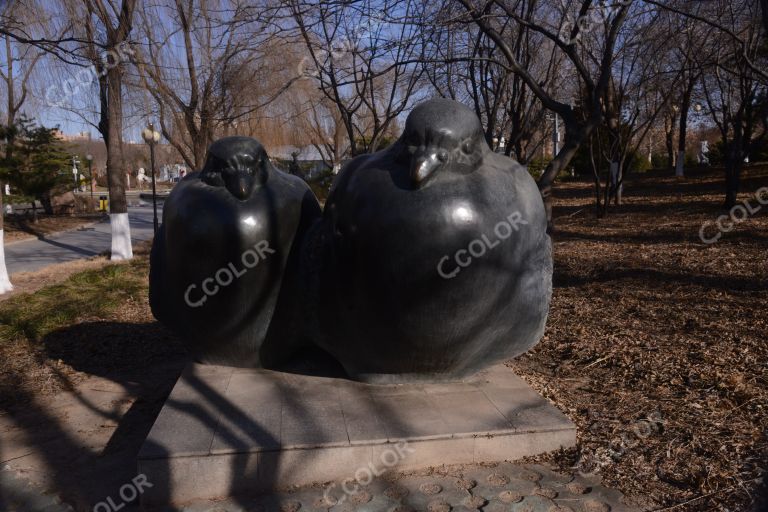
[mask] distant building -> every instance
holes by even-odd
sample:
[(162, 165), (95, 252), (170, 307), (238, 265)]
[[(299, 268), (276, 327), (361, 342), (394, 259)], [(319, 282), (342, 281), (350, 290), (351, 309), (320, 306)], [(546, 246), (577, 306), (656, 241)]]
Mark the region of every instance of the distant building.
[(69, 142), (89, 141), (92, 140), (91, 132), (87, 131), (78, 132), (74, 134), (66, 134), (60, 131), (61, 130), (56, 130), (55, 133), (57, 137), (64, 141)]

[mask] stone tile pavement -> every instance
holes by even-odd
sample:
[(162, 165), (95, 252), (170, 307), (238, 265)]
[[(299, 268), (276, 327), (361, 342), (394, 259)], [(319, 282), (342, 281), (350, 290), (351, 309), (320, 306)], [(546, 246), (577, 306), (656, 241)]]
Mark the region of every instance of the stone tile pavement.
[(523, 465), (508, 463), (491, 465), (477, 465), (445, 468), (396, 476), (388, 475), (364, 485), (351, 479), (338, 483), (298, 489), (291, 492), (267, 495), (254, 499), (231, 499), (220, 501), (200, 501), (169, 510), (180, 510), (184, 512), (459, 512), (477, 511), (494, 512), (631, 512), (640, 510), (627, 503), (621, 492), (601, 486), (597, 477), (564, 475), (542, 465)]

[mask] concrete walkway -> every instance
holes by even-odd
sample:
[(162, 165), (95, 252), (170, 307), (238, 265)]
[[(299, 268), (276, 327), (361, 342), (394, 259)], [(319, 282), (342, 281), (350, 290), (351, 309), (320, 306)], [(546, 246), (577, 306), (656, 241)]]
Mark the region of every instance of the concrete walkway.
[[(94, 256), (110, 249), (111, 243), (111, 229), (108, 221), (104, 221), (88, 227), (60, 233), (49, 237), (24, 241), (10, 244), (5, 246), (5, 255), (8, 272), (12, 277), (14, 273), (33, 271), (55, 264)], [(147, 206), (129, 207), (129, 214), (132, 239), (134, 243), (150, 239), (153, 235), (153, 213), (151, 204)], [(161, 207), (157, 217), (161, 217)]]

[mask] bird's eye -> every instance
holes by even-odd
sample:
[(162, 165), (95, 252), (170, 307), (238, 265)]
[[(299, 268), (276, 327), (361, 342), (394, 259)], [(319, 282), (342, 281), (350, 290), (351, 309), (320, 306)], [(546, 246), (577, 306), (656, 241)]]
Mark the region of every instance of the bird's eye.
[(463, 142), (461, 147), (462, 151), (466, 154), (470, 154), (474, 151), (472, 146), (471, 141), (468, 140)]

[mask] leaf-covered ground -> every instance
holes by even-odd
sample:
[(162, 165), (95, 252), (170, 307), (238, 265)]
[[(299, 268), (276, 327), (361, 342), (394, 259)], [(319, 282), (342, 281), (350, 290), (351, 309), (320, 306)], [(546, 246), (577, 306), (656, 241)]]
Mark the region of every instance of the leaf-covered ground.
[[(546, 334), (539, 346), (513, 363), (514, 369), (576, 421), (579, 433), (579, 448), (554, 457), (563, 466), (599, 472), (605, 480), (652, 509), (691, 510), (752, 510), (768, 460), (768, 204), (711, 245), (698, 238), (702, 224), (726, 213), (718, 207), (723, 198), (721, 173), (696, 174), (682, 183), (653, 175), (628, 183), (623, 206), (613, 208), (605, 219), (595, 218), (589, 183), (566, 183), (559, 186), (555, 241), (555, 290)], [(749, 201), (752, 210), (760, 206), (754, 191), (768, 185), (768, 169), (751, 169), (745, 177), (741, 199)], [(704, 237), (711, 238), (718, 229), (707, 224)], [(768, 189), (761, 199), (768, 200)]]

